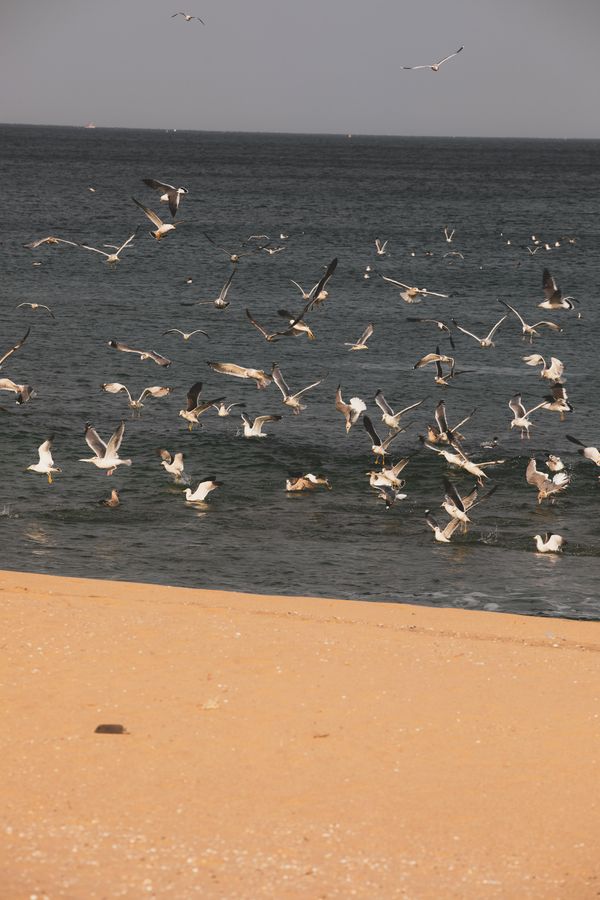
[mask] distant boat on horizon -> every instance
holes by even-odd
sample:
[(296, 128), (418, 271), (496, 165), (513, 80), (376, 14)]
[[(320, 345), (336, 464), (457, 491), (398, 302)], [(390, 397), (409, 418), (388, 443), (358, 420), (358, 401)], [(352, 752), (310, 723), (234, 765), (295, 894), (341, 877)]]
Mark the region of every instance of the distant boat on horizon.
[(94, 122), (90, 122), (84, 125), (85, 128), (90, 129), (96, 128), (96, 126)]

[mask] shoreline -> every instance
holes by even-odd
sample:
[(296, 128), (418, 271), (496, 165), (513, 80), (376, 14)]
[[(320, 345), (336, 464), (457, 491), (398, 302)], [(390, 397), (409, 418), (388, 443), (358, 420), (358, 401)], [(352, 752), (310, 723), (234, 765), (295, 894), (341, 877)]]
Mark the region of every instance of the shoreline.
[[(1, 571), (0, 585), (8, 661), (3, 754), (7, 760), (0, 879), (7, 898), (148, 896), (211, 897), (593, 897), (600, 890), (596, 843), (600, 822), (596, 793), (600, 762), (600, 622), (365, 601), (259, 595)], [(97, 724), (123, 723), (127, 735), (94, 734)]]

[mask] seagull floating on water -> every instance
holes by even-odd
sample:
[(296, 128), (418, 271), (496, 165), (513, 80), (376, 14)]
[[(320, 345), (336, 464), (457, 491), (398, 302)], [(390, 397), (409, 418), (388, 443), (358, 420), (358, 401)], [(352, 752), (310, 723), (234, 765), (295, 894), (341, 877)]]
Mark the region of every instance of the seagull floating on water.
[(201, 479), (195, 490), (193, 492), (190, 488), (186, 488), (185, 493), (185, 498), (187, 502), (199, 503), (203, 503), (210, 492), (223, 485), (224, 482), (216, 480), (215, 476), (211, 476), (206, 478)]
[(256, 417), (252, 422), (246, 414), (242, 413), (241, 417), (243, 424), (243, 434), (245, 438), (265, 438), (269, 436), (262, 431), (263, 426), (268, 422), (273, 422), (280, 421), (282, 417), (281, 415), (263, 415)]
[(543, 537), (537, 533), (533, 538), (536, 543), (536, 548), (539, 553), (557, 553), (562, 551), (563, 544), (565, 543), (564, 538), (560, 535), (553, 533), (546, 533)]
[(291, 475), (286, 481), (286, 491), (291, 492), (312, 491), (318, 488), (319, 485), (325, 486), (329, 490), (333, 489), (328, 479), (323, 476), (314, 475), (310, 472), (305, 475)]

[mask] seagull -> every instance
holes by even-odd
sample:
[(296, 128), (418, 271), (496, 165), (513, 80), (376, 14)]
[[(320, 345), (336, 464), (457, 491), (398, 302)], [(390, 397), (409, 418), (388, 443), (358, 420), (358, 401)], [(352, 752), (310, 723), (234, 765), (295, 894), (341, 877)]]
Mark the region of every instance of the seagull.
[(388, 239), (382, 243), (379, 239), (375, 239), (376, 254), (379, 256), (383, 256), (387, 255), (386, 252), (386, 248), (388, 243)]
[(167, 234), (183, 223), (181, 220), (177, 222), (177, 226), (172, 223), (164, 223), (157, 214), (139, 201), (135, 197), (131, 197), (138, 207), (140, 207), (150, 221), (155, 225), (156, 229), (155, 231), (150, 231), (150, 233), (158, 242)]
[(120, 504), (120, 497), (119, 493), (117, 489), (113, 488), (109, 497), (99, 501), (99, 504), (109, 508), (117, 508)]
[[(431, 363), (436, 363), (436, 373), (435, 382), (441, 386), (447, 386), (448, 380), (461, 373), (457, 373), (454, 368), (455, 362), (454, 358), (440, 353), (439, 347), (436, 347), (436, 353), (430, 353), (421, 358), (413, 367), (413, 369), (421, 368)], [(442, 364), (450, 365), (449, 371), (445, 376), (443, 373)]]
[(7, 351), (0, 358), (0, 369), (3, 363), (12, 355), (21, 348), (26, 341), (30, 333), (31, 329), (30, 326), (27, 331), (23, 337), (19, 340)]
[(448, 226), (444, 226), (444, 229), (443, 229), (446, 242), (451, 243), (453, 239), (455, 233), (455, 229), (449, 230)]
[(496, 346), (492, 340), (500, 325), (508, 318), (508, 314), (505, 314), (490, 330), (486, 336), (482, 338), (477, 336), (471, 332), (459, 325), (455, 319), (451, 319), (453, 323), (458, 330), (475, 339), (483, 349)]
[(23, 302), (18, 304), (16, 308), (27, 307), (31, 308), (33, 310), (43, 309), (47, 311), (54, 320), (55, 317), (50, 307), (46, 305), (33, 302)]
[(279, 253), (286, 249), (285, 247), (270, 247), (266, 246), (261, 249), (263, 250), (270, 255), (274, 255)]
[(432, 426), (428, 426), (428, 440), (432, 443), (438, 443), (442, 442), (449, 443), (458, 444), (463, 438), (458, 429), (471, 419), (476, 410), (474, 409), (465, 417), (452, 428), (448, 425), (445, 408), (445, 400), (440, 400), (434, 412), (437, 428), (437, 433)]
[(558, 286), (554, 278), (548, 270), (544, 268), (542, 281), (545, 300), (537, 305), (540, 308), (553, 310), (558, 309), (574, 309), (574, 303), (579, 302), (574, 298), (569, 296), (563, 297), (561, 289)]
[(510, 428), (520, 428), (521, 440), (526, 435), (529, 440), (530, 436), (529, 431), (533, 424), (529, 420), (529, 416), (538, 409), (543, 407), (547, 407), (547, 403), (545, 400), (535, 406), (527, 412), (521, 400), (521, 394), (517, 393), (511, 399), (508, 404), (513, 414), (513, 418), (510, 424)]
[(246, 316), (251, 323), (267, 342), (275, 342), (287, 334), (292, 334), (292, 327), (288, 328), (286, 331), (269, 333), (253, 318), (251, 312), (246, 308)]
[(80, 459), (79, 461), (87, 462), (91, 463), (100, 469), (105, 469), (108, 476), (112, 475), (118, 466), (122, 465), (131, 466), (133, 461), (129, 458), (124, 460), (119, 457), (118, 453), (123, 437), (125, 428), (125, 424), (122, 420), (119, 426), (106, 444), (99, 436), (95, 429), (90, 423), (86, 423), (85, 430), (85, 438), (86, 442), (95, 455), (91, 458)]
[(277, 364), (273, 364), (272, 369), (272, 378), (281, 392), (284, 404), (292, 408), (294, 415), (298, 415), (302, 410), (307, 409), (305, 405), (301, 403), (300, 398), (303, 394), (319, 385), (324, 380), (322, 378), (299, 391), (292, 395), (288, 386), (285, 381)]
[(52, 473), (61, 473), (62, 470), (54, 465), (52, 454), (52, 449), (53, 435), (38, 447), (39, 461), (27, 467), (27, 471), (31, 471), (42, 474), (46, 474), (50, 485), (53, 482)]
[(411, 286), (386, 276), (381, 275), (382, 279), (397, 286), (404, 288), (400, 293), (401, 298), (408, 303), (416, 303), (421, 301), (414, 298), (418, 296), (433, 296), (443, 298), (448, 298), (450, 295), (430, 291), (427, 289)]
[(341, 392), (341, 386), (338, 385), (335, 398), (335, 408), (344, 415), (346, 432), (347, 434), (354, 424), (358, 421), (360, 414), (366, 410), (366, 405), (363, 400), (357, 397), (352, 397), (348, 403), (344, 403)]
[(569, 441), (584, 449), (580, 449), (576, 451), (586, 459), (588, 459), (597, 466), (600, 466), (600, 449), (593, 446), (587, 446), (579, 439), (567, 434), (566, 437)]
[(411, 317), (407, 317), (406, 321), (422, 323), (423, 324), (433, 324), (440, 330), (446, 333), (448, 336), (452, 349), (455, 349), (455, 346), (450, 328), (443, 321), (427, 318)]
[(553, 454), (548, 454), (547, 457), (546, 464), (549, 470), (554, 473), (564, 470), (565, 466), (561, 459), (557, 456)]
[(322, 303), (329, 295), (326, 286), (336, 270), (338, 260), (336, 256), (326, 267), (324, 275), (320, 279), (307, 294), (303, 290), (300, 285), (292, 281), (301, 291), (306, 302), (305, 306), (301, 314), (297, 316), (294, 323), (302, 320), (306, 314)]
[(34, 391), (30, 385), (22, 384), (17, 384), (10, 379), (6, 378), (0, 378), (0, 391), (4, 390), (13, 392), (17, 395), (16, 402), (19, 405), (26, 403), (34, 395)]
[(555, 411), (560, 413), (560, 421), (564, 421), (564, 417), (567, 412), (572, 412), (573, 408), (567, 397), (567, 392), (564, 384), (557, 382), (552, 386), (550, 395), (545, 396), (546, 401), (544, 408), (550, 411)]
[(231, 251), (216, 243), (212, 237), (205, 232), (204, 235), (210, 243), (211, 243), (220, 250), (228, 255), (230, 261), (235, 267), (240, 259), (245, 256), (252, 255), (261, 251), (266, 245), (257, 246), (243, 252), (241, 251)]
[(200, 329), (197, 329), (190, 332), (185, 332), (177, 328), (173, 328), (163, 332), (163, 336), (171, 333), (175, 333), (180, 335), (184, 341), (188, 341), (193, 336), (198, 333), (202, 334), (208, 338), (208, 334), (204, 331)]
[(368, 350), (367, 342), (373, 333), (374, 327), (372, 323), (369, 323), (356, 343), (348, 342), (344, 342), (344, 346), (350, 347), (350, 351)]
[[(178, 16), (183, 16), (186, 22), (190, 22), (194, 20), (201, 22), (201, 24), (205, 25), (202, 19), (197, 16), (191, 15), (184, 12), (177, 12), (173, 14), (172, 13), (171, 18)], [(143, 179), (147, 183), (151, 180)], [(153, 186), (155, 185), (150, 185)]]
[(291, 475), (286, 481), (286, 492), (299, 492), (309, 490), (315, 490), (320, 485), (324, 486), (329, 490), (333, 489), (328, 479), (323, 476), (314, 475), (310, 472), (305, 475)]
[(434, 532), (435, 540), (439, 542), (449, 543), (454, 532), (461, 523), (458, 519), (454, 518), (449, 521), (443, 529), (439, 526), (437, 522), (430, 514), (429, 510), (425, 510), (425, 516), (427, 524)]
[(149, 178), (144, 178), (143, 181), (149, 187), (161, 193), (160, 202), (167, 202), (172, 216), (174, 218), (178, 210), (181, 197), (189, 192), (185, 187), (177, 187)]
[(53, 236), (48, 236), (23, 245), (26, 249), (35, 249), (40, 246), (47, 243), (48, 244), (53, 245), (61, 243), (74, 246), (79, 246), (76, 242), (63, 239)]
[(406, 499), (408, 495), (404, 493), (398, 492), (390, 485), (385, 484), (377, 489), (377, 499), (384, 500), (386, 509), (391, 508), (397, 501)]
[(225, 309), (231, 304), (227, 299), (228, 292), (236, 270), (233, 268), (225, 283), (220, 290), (218, 295), (215, 299), (206, 301), (207, 300), (201, 300), (191, 304), (183, 304), (186, 305), (198, 305), (211, 304), (220, 309)]
[(208, 361), (207, 364), (216, 372), (238, 378), (255, 380), (257, 389), (264, 389), (272, 382), (272, 377), (263, 371), (255, 369), (243, 367), (232, 363), (225, 363)]
[(538, 492), (537, 500), (539, 505), (545, 499), (565, 490), (570, 482), (570, 477), (566, 472), (562, 471), (555, 474), (550, 478), (545, 472), (537, 470), (535, 458), (531, 458), (527, 466), (526, 473), (526, 479), (527, 483), (537, 488)]
[(252, 422), (247, 415), (242, 412), (241, 417), (243, 424), (243, 435), (247, 438), (266, 438), (267, 434), (263, 433), (262, 426), (268, 422), (281, 421), (282, 415), (264, 415), (256, 417)]
[(230, 410), (235, 407), (244, 407), (247, 405), (243, 402), (237, 402), (226, 405), (223, 401), (217, 405), (215, 403), (215, 408), (219, 417), (226, 417), (230, 415)]
[(118, 383), (103, 383), (100, 388), (106, 392), (115, 394), (124, 391), (127, 393), (129, 407), (135, 410), (139, 410), (144, 406), (143, 401), (147, 395), (157, 398), (164, 397), (171, 393), (173, 389), (171, 387), (155, 386), (147, 387), (142, 391), (137, 400), (133, 398), (129, 390), (124, 384)]
[(402, 66), (402, 69), (407, 70), (425, 69), (429, 69), (434, 72), (437, 72), (443, 63), (444, 63), (456, 56), (464, 49), (464, 44), (455, 51), (437, 62), (433, 64), (413, 66)]
[(298, 320), (288, 311), (284, 309), (279, 309), (277, 314), (287, 319), (290, 327), (286, 333), (292, 334), (294, 337), (298, 337), (305, 333), (309, 340), (315, 340), (316, 336), (312, 330), (307, 324), (300, 320)]
[(564, 371), (564, 364), (558, 358), (550, 357), (550, 366), (547, 366), (545, 359), (540, 354), (533, 354), (531, 355), (522, 357), (523, 361), (530, 366), (543, 365), (539, 376), (554, 381), (559, 381)]
[(380, 470), (372, 470), (366, 473), (370, 476), (370, 486), (374, 488), (381, 487), (388, 485), (397, 489), (403, 487), (406, 483), (404, 479), (399, 479), (398, 476), (403, 470), (409, 462), (409, 458), (403, 458), (396, 463), (388, 467), (384, 467)]
[(373, 441), (371, 448), (376, 457), (376, 463), (381, 456), (382, 460), (388, 453), (389, 446), (394, 439), (407, 428), (397, 430), (390, 434), (383, 441), (376, 431), (371, 420), (367, 415), (363, 415), (363, 425)]
[(459, 251), (455, 250), (451, 251), (449, 251), (443, 254), (443, 258), (452, 257), (457, 257), (462, 260), (464, 260), (464, 254)]
[(106, 262), (109, 264), (113, 264), (119, 262), (119, 255), (123, 249), (125, 249), (134, 239), (137, 233), (137, 229), (123, 244), (116, 248), (114, 253), (107, 253), (104, 251), (88, 245), (82, 244), (78, 244), (79, 247), (85, 249), (98, 253), (106, 257)]
[(391, 430), (395, 431), (399, 429), (401, 416), (405, 413), (420, 406), (425, 401), (422, 400), (410, 405), (395, 413), (385, 398), (381, 390), (378, 390), (374, 398), (375, 402), (382, 412), (382, 420)]
[(557, 553), (562, 551), (562, 547), (564, 543), (564, 538), (557, 534), (552, 533), (550, 534), (546, 533), (542, 539), (542, 535), (536, 534), (533, 538), (536, 543), (536, 548), (539, 553)]
[(533, 341), (534, 336), (539, 336), (539, 332), (535, 329), (541, 326), (545, 326), (554, 331), (560, 332), (562, 329), (555, 323), (543, 320), (535, 323), (532, 325), (527, 324), (519, 312), (513, 307), (504, 301), (499, 299), (499, 301), (502, 305), (511, 310), (520, 322), (522, 327), (522, 336), (524, 340), (528, 336), (530, 345)]
[(157, 452), (161, 459), (161, 465), (165, 470), (165, 471), (174, 476), (176, 482), (180, 482), (184, 480), (184, 455), (182, 452), (178, 452), (171, 454), (167, 449), (158, 449)]
[(189, 421), (188, 427), (191, 432), (193, 425), (199, 424), (199, 417), (205, 412), (216, 404), (224, 400), (224, 397), (214, 398), (210, 400), (200, 403), (199, 396), (202, 389), (202, 382), (195, 382), (187, 392), (187, 408), (179, 411), (179, 416)]
[(194, 492), (190, 488), (186, 488), (185, 493), (185, 498), (187, 502), (198, 502), (202, 503), (210, 492), (224, 484), (224, 482), (216, 480), (214, 476), (211, 476), (206, 478), (201, 479)]
[(162, 367), (167, 367), (171, 365), (171, 360), (159, 354), (153, 350), (139, 350), (132, 348), (121, 342), (113, 340), (108, 341), (108, 346), (114, 349), (122, 352), (135, 354), (140, 356), (140, 360), (142, 361), (150, 359), (158, 365)]
[(479, 485), (483, 486), (483, 479), (488, 477), (484, 471), (485, 468), (496, 465), (503, 464), (505, 459), (488, 461), (476, 463), (468, 458), (465, 453), (456, 446), (452, 445), (453, 449), (457, 451), (456, 453), (446, 449), (439, 449), (424, 441), (424, 446), (444, 457), (448, 463), (462, 469), (477, 478)]
[(448, 478), (444, 477), (445, 497), (441, 505), (452, 519), (458, 519), (461, 523), (463, 533), (466, 533), (470, 520), (467, 514), (470, 509), (491, 497), (497, 489), (497, 485), (480, 498), (478, 498), (478, 486), (475, 486), (469, 494), (462, 497), (456, 487)]

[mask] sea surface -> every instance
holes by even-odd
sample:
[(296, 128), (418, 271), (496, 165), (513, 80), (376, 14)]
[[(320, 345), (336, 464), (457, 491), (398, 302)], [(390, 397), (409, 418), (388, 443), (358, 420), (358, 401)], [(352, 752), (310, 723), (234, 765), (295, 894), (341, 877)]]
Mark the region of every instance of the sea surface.
[[(37, 395), (21, 407), (10, 393), (0, 391), (0, 566), (16, 570), (198, 587), (426, 604), (587, 619), (600, 619), (600, 471), (577, 454), (566, 433), (600, 444), (598, 341), (600, 286), (600, 141), (312, 136), (1, 126), (0, 177), (3, 219), (0, 241), (0, 356), (31, 326), (28, 342), (3, 367), (0, 376), (31, 384)], [(465, 449), (477, 459), (505, 459), (505, 464), (487, 470), (496, 493), (473, 510), (471, 530), (446, 545), (436, 543), (423, 515), (427, 508), (443, 523), (445, 461), (418, 441), (443, 396), (451, 425), (476, 410), (463, 432)], [(361, 396), (374, 423), (385, 433), (373, 396), (380, 388), (395, 409), (425, 399), (406, 419), (413, 424), (392, 444), (392, 461), (409, 455), (405, 499), (388, 510), (369, 487), (366, 472), (374, 466), (370, 439), (360, 422), (347, 434), (333, 398), (340, 383), (344, 397)], [(482, 350), (467, 335), (455, 334), (457, 368), (466, 371), (446, 388), (435, 385), (433, 367), (412, 369), (419, 357), (449, 343), (433, 326), (407, 321), (412, 315), (456, 321), (479, 335), (502, 316), (500, 297), (515, 305), (529, 322), (549, 318), (562, 324), (561, 334), (543, 330), (530, 349), (512, 315), (498, 330), (495, 349)], [(521, 358), (532, 351), (562, 359), (573, 412), (562, 423), (557, 412), (537, 411), (529, 442), (510, 430), (509, 398), (521, 391), (527, 409), (541, 402), (550, 385)], [(317, 336), (268, 343), (247, 322), (246, 309), (271, 331), (282, 325), (277, 309), (301, 310), (302, 298), (290, 279), (311, 287), (334, 256), (340, 260), (325, 303), (307, 317)], [(203, 396), (245, 402), (247, 414), (284, 414), (262, 441), (239, 436), (240, 417), (218, 418), (212, 410), (191, 433), (179, 413), (190, 385), (203, 380)], [(306, 395), (307, 410), (293, 417), (273, 383), (267, 390), (211, 371), (207, 359), (267, 369), (276, 361), (294, 391), (324, 376), (323, 383)], [(142, 181), (147, 176), (188, 188), (177, 216), (185, 223), (157, 244), (132, 195), (170, 219), (167, 207)], [(111, 477), (79, 459), (92, 455), (83, 439), (85, 423), (91, 421), (106, 440), (123, 418), (127, 424), (121, 454), (134, 462)], [(161, 467), (156, 448), (183, 451), (191, 481), (211, 474), (224, 482), (203, 507), (191, 505)], [(561, 455), (572, 482), (555, 504), (539, 504), (524, 472), (531, 455), (541, 468), (547, 452)], [(204, 232), (232, 250), (253, 234), (266, 234), (283, 252), (250, 254), (239, 262), (226, 311), (192, 302), (214, 299), (231, 270), (227, 256), (206, 240)], [(96, 246), (121, 243), (140, 225), (138, 236), (113, 267), (100, 254), (64, 245), (24, 249), (24, 243), (50, 234)], [(544, 266), (579, 303), (575, 312), (538, 310)], [(140, 416), (129, 410), (125, 396), (102, 393), (100, 384), (121, 381), (137, 395), (148, 385), (169, 385), (174, 393), (163, 399), (147, 399)], [(54, 460), (63, 470), (49, 486), (45, 476), (23, 471), (37, 459), (37, 445), (54, 434)], [(286, 476), (310, 471), (326, 474), (334, 489), (287, 495)], [(450, 295), (408, 306), (379, 274)], [(159, 351), (174, 361), (168, 369), (108, 348), (110, 338)], [(556, 531), (568, 541), (560, 556), (536, 554), (533, 535)], [(370, 321), (375, 327), (367, 352), (349, 352), (343, 343), (356, 340)], [(207, 330), (187, 342), (162, 332), (171, 327)], [(114, 485), (123, 502), (115, 511), (98, 504)], [(16, 307), (22, 300), (50, 305), (56, 317)], [(469, 475), (449, 472), (463, 494), (473, 485)], [(389, 240), (386, 257), (375, 257), (374, 239)], [(479, 445), (496, 435), (498, 447), (483, 451)], [(444, 239), (444, 225), (456, 230), (451, 245)]]

